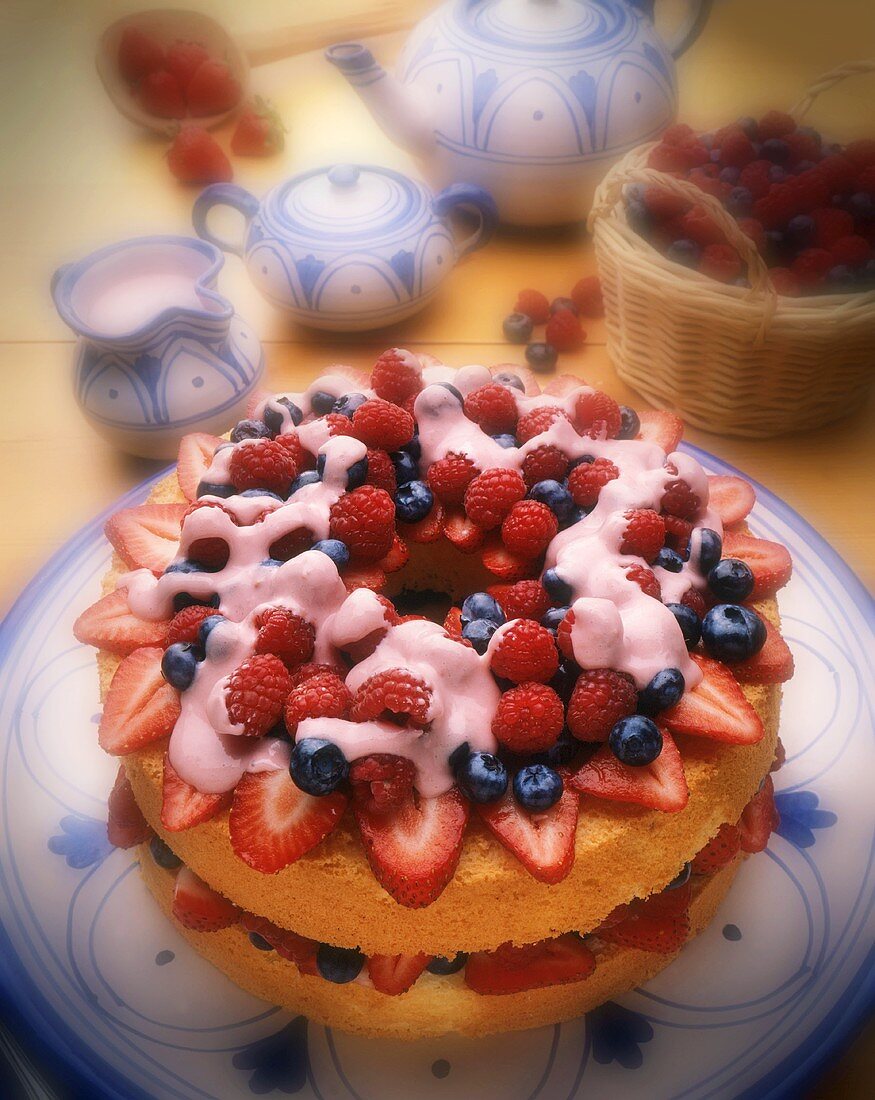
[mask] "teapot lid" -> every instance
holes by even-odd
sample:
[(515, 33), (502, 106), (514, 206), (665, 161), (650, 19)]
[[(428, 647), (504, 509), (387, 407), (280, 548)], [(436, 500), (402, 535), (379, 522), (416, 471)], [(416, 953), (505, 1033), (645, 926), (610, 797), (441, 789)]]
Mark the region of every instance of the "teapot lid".
[(634, 35), (637, 27), (636, 17), (629, 4), (620, 0), (459, 0), (453, 14), (458, 27), (467, 33), (473, 41), (528, 54), (546, 51), (596, 51), (603, 47), (616, 49), (619, 39)]
[(311, 239), (323, 244), (383, 239), (407, 232), (430, 211), (430, 195), (423, 185), (398, 172), (382, 167), (347, 164), (339, 164), (326, 168), (320, 168), (294, 177), (281, 184), (268, 195), (263, 206), (265, 220), (272, 223), (278, 236)]

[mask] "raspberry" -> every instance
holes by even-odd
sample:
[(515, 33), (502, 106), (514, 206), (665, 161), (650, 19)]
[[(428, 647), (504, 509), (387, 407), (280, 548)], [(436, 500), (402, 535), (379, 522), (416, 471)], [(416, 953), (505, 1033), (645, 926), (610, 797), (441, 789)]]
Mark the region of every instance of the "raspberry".
[(388, 754), (371, 754), (351, 763), (349, 775), (355, 806), (367, 812), (388, 812), (405, 802), (413, 788), (416, 775), (415, 765), (407, 758)]
[(701, 619), (706, 614), (707, 608), (706, 602), (703, 596), (697, 589), (690, 587), (683, 595), (680, 602), (695, 612)]
[(521, 475), (514, 470), (493, 469), (480, 474), (471, 481), (464, 495), (464, 507), (469, 518), (479, 526), (487, 530), (497, 527), (509, 512), (514, 504), (525, 497), (526, 487)]
[(832, 190), (823, 175), (815, 168), (803, 172), (789, 181), (791, 189), (796, 194), (798, 212), (805, 212), (827, 204), (831, 198)]
[(568, 487), (576, 504), (581, 507), (591, 508), (596, 504), (602, 488), (610, 481), (619, 477), (619, 470), (610, 460), (603, 458), (596, 458), (592, 463), (582, 463), (573, 469), (568, 478)]
[(722, 243), (725, 238), (723, 233), (702, 205), (696, 204), (681, 218), (681, 224), (684, 236), (703, 247), (713, 243)]
[(501, 533), (503, 541), (508, 550), (525, 558), (535, 558), (545, 551), (548, 545), (558, 532), (558, 521), (552, 510), (545, 504), (532, 500), (523, 500), (514, 504), (502, 524)]
[(405, 668), (390, 668), (377, 673), (367, 679), (358, 689), (353, 700), (351, 714), (355, 722), (379, 718), (387, 712), (396, 718), (405, 718), (413, 725), (424, 727), (428, 722), (432, 693), (431, 688), (419, 677)]
[(764, 228), (760, 222), (753, 218), (739, 218), (738, 221), (739, 228), (753, 241), (758, 250), (762, 251), (766, 242)]
[(499, 641), (491, 656), (491, 669), (494, 674), (517, 683), (528, 681), (547, 682), (558, 670), (558, 655), (553, 637), (546, 628), (530, 619), (520, 619), (501, 629)]
[(822, 249), (829, 249), (837, 240), (854, 233), (854, 222), (852, 216), (846, 211), (836, 207), (823, 207), (812, 211), (811, 216), (815, 223), (815, 245)]
[(492, 586), (487, 590), (498, 602), (508, 620), (522, 618), (540, 620), (551, 606), (551, 601), (546, 591), (538, 580), (529, 579), (518, 581), (513, 584)]
[(379, 562), (380, 568), (386, 573), (390, 573), (397, 572), (407, 564), (410, 555), (409, 550), (403, 539), (396, 533), (393, 539), (393, 543), (389, 552)]
[(526, 682), (507, 691), (501, 696), (492, 721), (492, 732), (499, 744), (513, 752), (539, 752), (547, 750), (555, 744), (564, 725), (564, 709), (561, 699), (553, 689), (542, 683)]
[(387, 451), (376, 448), (369, 448), (367, 452), (367, 461), (368, 465), (365, 483), (384, 490), (393, 497), (397, 489), (397, 482), (394, 465)]
[(754, 160), (756, 154), (752, 143), (745, 133), (738, 129), (727, 134), (719, 147), (720, 155), (720, 163), (724, 166), (729, 166), (741, 168)]
[(854, 190), (875, 196), (875, 165), (871, 165), (862, 169), (858, 174), (854, 182)]
[(352, 425), (351, 419), (340, 413), (328, 413), (324, 418), (330, 437), (343, 436), (355, 437)]
[(291, 431), (275, 437), (275, 442), (284, 447), (291, 455), (294, 461), (296, 470), (298, 474), (305, 470), (315, 468), (315, 459), (304, 447), (296, 431)]
[(812, 135), (798, 131), (785, 135), (783, 139), (790, 150), (790, 164), (796, 164), (803, 161), (819, 161), (821, 154), (820, 145)]
[(710, 244), (704, 250), (700, 260), (699, 269), (704, 275), (724, 283), (731, 283), (741, 274), (742, 266), (740, 258), (734, 248), (727, 244)]
[(255, 653), (269, 653), (278, 656), (289, 669), (295, 668), (311, 660), (315, 643), (315, 632), (313, 626), (303, 618), (287, 609), (278, 607), (269, 609), (261, 614), (258, 623), (259, 629), (255, 645)]
[(654, 222), (667, 222), (683, 214), (689, 205), (688, 201), (661, 187), (651, 186), (646, 188), (643, 193), (643, 201)]
[(770, 172), (773, 164), (767, 160), (763, 159), (753, 161), (743, 167), (739, 179), (739, 185), (749, 190), (755, 199), (761, 198), (767, 194), (772, 184)]
[(165, 643), (165, 647), (178, 643), (193, 643), (197, 642), (199, 627), (205, 618), (221, 614), (215, 608), (199, 605), (190, 605), (175, 614), (168, 627)]
[(825, 274), (834, 264), (833, 256), (829, 251), (819, 248), (809, 248), (800, 252), (790, 265), (790, 270), (801, 285), (808, 287), (813, 286), (820, 282)]
[(671, 146), (677, 145), (682, 146), (690, 140), (695, 138), (695, 134), (691, 126), (685, 123), (675, 123), (667, 127), (661, 136), (661, 141), (665, 144)]
[(801, 293), (802, 287), (799, 281), (789, 268), (771, 268), (769, 273), (778, 295), (794, 297)]
[(692, 532), (692, 525), (688, 521), (677, 516), (667, 514), (662, 517), (665, 531), (665, 545), (680, 553), (686, 551)]
[(690, 140), (681, 145), (670, 145), (663, 142), (653, 148), (648, 156), (648, 166), (660, 171), (673, 172), (684, 172), (698, 165), (706, 164), (709, 159), (709, 151), (702, 143), (694, 140)]
[(573, 610), (569, 609), (559, 624), (556, 637), (558, 646), (562, 654), (573, 661), (575, 658), (572, 635), (572, 629), (576, 620)]
[(758, 134), (760, 142), (772, 138), (780, 138), (792, 133), (796, 130), (796, 121), (790, 114), (776, 110), (770, 110), (758, 121)]
[(683, 519), (689, 519), (695, 516), (699, 510), (701, 503), (700, 499), (686, 482), (680, 478), (667, 482), (661, 501), (661, 507), (665, 512)]
[(284, 446), (273, 440), (261, 439), (236, 446), (229, 465), (229, 474), (231, 482), (238, 491), (255, 488), (266, 489), (283, 496), (287, 494), (291, 482), (298, 473), (291, 452)]
[(727, 199), (732, 189), (730, 185), (702, 169), (701, 173), (690, 175), (690, 181), (696, 185), (699, 190), (723, 202)]
[(574, 422), (580, 434), (593, 438), (615, 438), (620, 431), (622, 419), (618, 403), (612, 397), (602, 392), (579, 393), (575, 406)]
[(802, 211), (797, 194), (793, 188), (787, 183), (774, 184), (767, 194), (754, 203), (754, 216), (764, 225), (768, 228), (777, 228), (787, 223), (794, 216)]
[(549, 301), (545, 295), (539, 291), (531, 289), (525, 289), (519, 292), (513, 312), (522, 313), (529, 317), (534, 324), (541, 324), (546, 323), (550, 316), (550, 306)]
[(371, 387), (379, 398), (401, 406), (409, 398), (418, 394), (423, 387), (422, 372), (419, 360), (406, 349), (392, 348), (381, 354), (376, 361), (371, 373)]
[(552, 315), (546, 325), (545, 340), (560, 352), (569, 352), (577, 350), (585, 343), (587, 335), (575, 313), (567, 309), (559, 309)]
[(565, 454), (558, 448), (549, 444), (542, 444), (525, 455), (522, 467), (522, 474), (527, 487), (531, 488), (535, 484), (543, 480), (551, 480), (562, 481), (567, 473), (569, 461)]
[(848, 235), (837, 240), (830, 248), (835, 264), (845, 264), (852, 267), (861, 266), (868, 261), (872, 253), (872, 249), (866, 239), (858, 235)]
[(531, 410), (520, 418), (517, 425), (517, 437), (521, 445), (548, 430), (557, 419), (571, 420), (565, 411), (557, 406), (549, 405), (544, 405)]
[(343, 678), (347, 672), (339, 665), (328, 664), (311, 661), (300, 666), (290, 672), (292, 687), (297, 687), (306, 681), (322, 674), (331, 674)]
[(638, 585), (645, 594), (661, 601), (661, 587), (654, 573), (649, 568), (634, 564), (626, 569), (626, 575), (628, 579)]
[(428, 471), (427, 478), (428, 485), (441, 503), (448, 507), (461, 505), (464, 498), (466, 489), (479, 472), (478, 468), (467, 456), (451, 453), (432, 464)]
[(352, 418), (352, 428), (354, 436), (370, 447), (380, 448), (389, 451), (396, 451), (411, 441), (414, 435), (415, 425), (412, 415), (397, 405), (376, 397), (367, 401), (356, 409)]
[(395, 531), (394, 527), (395, 509), (393, 500), (384, 490), (368, 485), (364, 485), (343, 496), (332, 505), (330, 512), (330, 537), (340, 539), (348, 546), (352, 558), (358, 562), (374, 563), (384, 557), (392, 547)]
[(314, 673), (291, 690), (285, 705), (284, 716), (287, 729), (293, 736), (297, 730), (299, 722), (306, 718), (324, 717), (335, 718), (347, 718), (352, 699), (350, 692), (339, 675), (329, 671)]
[(600, 279), (597, 275), (582, 277), (572, 288), (570, 296), (580, 315), (587, 317), (598, 318), (604, 316), (604, 308), (602, 290)]
[(578, 678), (569, 702), (567, 720), (569, 729), (576, 738), (583, 741), (597, 742), (607, 740), (613, 726), (622, 718), (635, 713), (637, 706), (637, 691), (634, 683), (628, 675), (609, 669), (601, 668), (582, 672)]
[(511, 389), (496, 383), (489, 383), (466, 395), (464, 402), (465, 415), (479, 425), (486, 434), (493, 435), (505, 433), (514, 433), (518, 417), (517, 407)]
[(291, 681), (288, 671), (279, 657), (271, 654), (257, 654), (245, 660), (229, 675), (225, 692), (225, 699), (228, 717), (233, 724), (242, 726), (243, 735), (254, 737), (266, 734), (280, 719), (287, 698), (291, 690)]
[(875, 140), (871, 139), (859, 139), (848, 144), (844, 150), (844, 155), (855, 165), (863, 168), (875, 165)]
[(662, 517), (651, 509), (637, 509), (625, 512), (627, 523), (623, 533), (620, 545), (620, 553), (638, 555), (651, 563), (664, 545), (666, 530), (665, 523)]
[(827, 184), (831, 193), (847, 191), (852, 184), (855, 172), (855, 165), (845, 155), (838, 153), (823, 158), (817, 165), (816, 172)]

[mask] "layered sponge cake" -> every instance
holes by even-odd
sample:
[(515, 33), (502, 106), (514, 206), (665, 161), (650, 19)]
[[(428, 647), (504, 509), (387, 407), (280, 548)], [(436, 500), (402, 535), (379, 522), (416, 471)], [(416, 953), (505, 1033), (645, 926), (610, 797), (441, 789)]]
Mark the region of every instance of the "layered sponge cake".
[(368, 378), (337, 366), (302, 392), (263, 397), (226, 440), (198, 434), (183, 440), (177, 473), (157, 485), (148, 504), (115, 515), (106, 528), (116, 553), (102, 599), (78, 619), (76, 637), (98, 647), (104, 708), (99, 743), (122, 761), (110, 804), (110, 838), (139, 849), (144, 881), (196, 949), (246, 990), (320, 1022), (368, 1035), (413, 1038), (453, 1031), (476, 1035), (569, 1019), (656, 974), (710, 920), (745, 855), (764, 849), (776, 819), (769, 773), (779, 762), (779, 685), (793, 673), (773, 596), (791, 575), (786, 549), (751, 536), (744, 525), (755, 494), (741, 478), (711, 478), (679, 445), (682, 425), (670, 413), (636, 413), (567, 375), (541, 389), (528, 371), (471, 366), (456, 370), (396, 348), (380, 357)]

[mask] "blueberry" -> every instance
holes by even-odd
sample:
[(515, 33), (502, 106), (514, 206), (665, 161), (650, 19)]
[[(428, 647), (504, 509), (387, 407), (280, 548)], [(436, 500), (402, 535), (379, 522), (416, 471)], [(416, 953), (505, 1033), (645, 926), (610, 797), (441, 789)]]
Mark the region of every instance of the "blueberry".
[(574, 505), (573, 499), (568, 489), (558, 481), (551, 479), (546, 479), (534, 484), (527, 494), (527, 498), (544, 503), (552, 510), (560, 522), (568, 517)]
[(699, 543), (698, 566), (702, 573), (707, 574), (717, 563), (720, 559), (722, 554), (722, 538), (713, 530), (706, 528), (701, 528), (699, 534)]
[(211, 615), (202, 620), (198, 628), (197, 640), (200, 647), (205, 648), (209, 637), (213, 630), (219, 625), (225, 621), (224, 616), (218, 615)]
[(296, 785), (307, 794), (319, 796), (331, 793), (347, 778), (349, 770), (348, 763), (341, 749), (333, 743), (320, 738), (306, 738), (297, 742), (292, 752), (290, 764), (290, 774)]
[(182, 861), (161, 838), (156, 835), (150, 839), (150, 852), (154, 861), (163, 868), (170, 870), (176, 869), (182, 865)]
[(825, 276), (825, 282), (830, 289), (838, 291), (846, 291), (854, 288), (856, 281), (855, 273), (850, 266), (843, 264), (839, 264), (834, 266), (828, 270)]
[(365, 395), (359, 392), (354, 392), (343, 395), (334, 402), (331, 412), (337, 413), (346, 417), (351, 418), (355, 410), (365, 403), (368, 399)]
[(741, 186), (735, 186), (731, 191), (727, 197), (725, 205), (728, 211), (736, 217), (747, 217), (751, 212), (753, 205), (753, 195), (749, 188)]
[(861, 286), (871, 289), (875, 286), (875, 258), (872, 258), (864, 265), (859, 274), (860, 282)]
[(354, 980), (360, 974), (365, 962), (365, 956), (357, 949), (344, 948), (320, 943), (316, 957), (316, 966), (321, 976), (332, 983), (339, 984), (346, 984)]
[(289, 497), (293, 496), (299, 489), (306, 485), (316, 483), (321, 480), (319, 473), (313, 469), (299, 474), (292, 483), (289, 490)]
[(867, 192), (860, 191), (851, 195), (847, 202), (846, 207), (847, 211), (857, 220), (866, 223), (872, 222), (875, 218), (875, 198)]
[(691, 608), (679, 603), (670, 603), (665, 606), (673, 613), (681, 629), (687, 648), (692, 649), (697, 645), (701, 637), (701, 622), (698, 616)]
[(630, 228), (645, 240), (649, 237), (652, 226), (649, 211), (645, 203), (640, 198), (628, 198), (626, 202), (626, 219)]
[(465, 966), (468, 960), (468, 954), (464, 952), (459, 952), (452, 959), (436, 955), (426, 967), (427, 971), (433, 974), (443, 976), (450, 975), (459, 971)]
[[(299, 425), (303, 418), (303, 413), (299, 406), (286, 397), (279, 397), (274, 399), (274, 404), (283, 406), (288, 412), (291, 423), (295, 426)], [(276, 435), (281, 432), (283, 425), (283, 418), (281, 413), (267, 405), (263, 417), (265, 423), (271, 432)]]
[(699, 263), (701, 250), (698, 244), (690, 239), (683, 238), (673, 242), (666, 251), (666, 257), (671, 261), (694, 269)]
[(751, 609), (735, 604), (724, 603), (717, 605), (708, 611), (702, 622), (702, 639), (706, 652), (716, 659), (729, 663), (745, 660), (758, 653), (766, 641), (766, 629), (760, 617)]
[(508, 776), (506, 767), (498, 757), (491, 753), (476, 751), (468, 756), (457, 772), (457, 780), (462, 791), (472, 802), (486, 804), (499, 800), (505, 794), (508, 784)]
[(545, 764), (554, 769), (566, 766), (576, 757), (581, 748), (581, 744), (566, 727), (561, 732), (555, 744), (545, 751), (536, 755), (533, 762)]
[(566, 605), (549, 609), (542, 618), (541, 623), (555, 635), (560, 624), (570, 608)]
[(167, 574), (180, 573), (186, 575), (196, 573), (204, 572), (203, 566), (199, 563), (195, 561), (187, 559), (173, 562), (167, 566), (163, 573)]
[(408, 454), (414, 461), (418, 462), (421, 458), (421, 444), (417, 430), (412, 439), (400, 449), (401, 451)]
[(498, 383), (506, 387), (516, 389), (525, 393), (525, 387), (520, 377), (515, 373), (508, 371), (503, 371), (498, 373), (494, 376), (493, 381)]
[[(172, 605), (174, 613), (182, 610), (190, 606), (207, 606), (217, 608), (220, 606), (220, 598), (218, 594), (213, 594), (208, 597), (196, 597), (187, 592), (180, 592), (173, 595)], [(169, 567), (167, 571), (171, 571)]]
[(425, 482), (418, 480), (413, 480), (399, 487), (395, 495), (396, 517), (403, 522), (415, 523), (424, 518), (432, 509), (434, 502), (434, 496), (431, 490)]
[(237, 423), (230, 433), (230, 438), (233, 443), (238, 443), (247, 439), (257, 439), (270, 437), (272, 433), (264, 421), (252, 419), (243, 419)]
[(325, 554), (334, 562), (338, 569), (343, 569), (348, 565), (350, 557), (350, 553), (348, 548), (345, 543), (337, 539), (330, 538), (319, 540), (310, 548)]
[[(365, 483), (368, 473), (368, 459), (366, 455), (350, 465), (347, 470), (347, 490), (352, 490), (359, 487)], [(321, 454), (320, 459), (325, 458)]]
[(692, 872), (691, 863), (687, 862), (678, 874), (664, 889), (668, 891), (683, 887), (689, 880)]
[(248, 498), (259, 498), (268, 497), (283, 503), (283, 498), (275, 492), (266, 489), (256, 488), (243, 490), (239, 495)]
[(672, 573), (680, 573), (683, 567), (684, 560), (678, 552), (664, 546), (658, 553), (653, 564), (661, 567)]
[(503, 433), (491, 437), (500, 447), (507, 449), (513, 448), (517, 446), (517, 441), (515, 436), (507, 433)]
[(662, 749), (662, 736), (656, 724), (648, 717), (641, 715), (633, 715), (620, 719), (612, 728), (609, 738), (609, 748), (622, 763), (636, 767), (648, 765), (658, 757)]
[(558, 354), (553, 346), (544, 342), (529, 343), (526, 348), (525, 357), (530, 367), (535, 371), (547, 371), (552, 369), (557, 362)]
[(272, 951), (273, 947), (265, 938), (258, 933), (253, 931), (248, 933), (248, 938), (252, 946), (261, 951)]
[(527, 344), (531, 336), (533, 328), (533, 322), (526, 314), (516, 312), (510, 314), (504, 318), (502, 326), (504, 336), (507, 341), (514, 344)]
[(792, 173), (798, 176), (816, 167), (816, 162), (809, 160), (801, 160), (794, 165), (792, 169)]
[(447, 382), (439, 383), (442, 387), (446, 389), (454, 395), (458, 401), (460, 405), (464, 405), (464, 397), (457, 387)]
[(579, 311), (573, 300), (567, 297), (556, 297), (550, 304), (550, 313), (554, 314), (560, 311), (568, 310), (577, 316)]
[(550, 568), (544, 572), (541, 582), (553, 603), (562, 604), (570, 604), (573, 596), (573, 591), (571, 585), (561, 577), (555, 568)]
[(620, 405), (621, 421), (621, 427), (617, 437), (619, 439), (634, 439), (638, 434), (640, 430), (640, 420), (636, 411), (628, 406)]
[(575, 661), (571, 658), (561, 656), (558, 670), (551, 680), (550, 685), (565, 703), (569, 702), (581, 670)]
[(722, 169), (719, 174), (719, 178), (721, 182), (726, 183), (733, 187), (738, 184), (741, 172), (740, 168), (733, 166), (727, 166)]
[(474, 592), (463, 601), (461, 608), (461, 621), (463, 626), (472, 621), (480, 619), (492, 620), (496, 625), (501, 625), (505, 622), (506, 618), (497, 600), (486, 592)]
[(407, 451), (399, 451), (391, 454), (391, 458), (393, 463), (396, 478), (396, 482), (398, 486), (404, 485), (418, 478), (419, 474), (419, 469), (418, 462)]
[(579, 466), (585, 464), (592, 464), (595, 460), (593, 455), (589, 454), (585, 454), (572, 460), (569, 466), (569, 472)]
[(811, 138), (819, 148), (821, 146), (823, 141), (821, 133), (811, 126), (799, 126), (797, 129), (797, 133)]
[(469, 641), (477, 653), (481, 655), (485, 653), (490, 640), (498, 627), (496, 623), (488, 619), (475, 619), (464, 626), (462, 630), (462, 637)]
[(639, 693), (638, 698), (638, 710), (641, 714), (652, 716), (675, 705), (683, 695), (685, 688), (685, 681), (682, 673), (676, 668), (666, 668), (657, 673)]
[(569, 527), (587, 517), (592, 509), (580, 506), (574, 506), (564, 522), (561, 526), (564, 528)]
[(453, 750), (448, 759), (449, 766), (454, 776), (457, 776), (466, 763), (471, 753), (470, 745), (468, 741), (464, 741)]
[(273, 568), (282, 566), (286, 562), (275, 558), (270, 557), (261, 561), (260, 564), (263, 567), (269, 567)]
[(725, 558), (716, 563), (708, 573), (708, 584), (715, 596), (722, 601), (729, 602), (741, 602), (749, 596), (753, 588), (754, 581), (752, 572), (746, 563), (737, 559)]
[(797, 249), (801, 250), (810, 246), (814, 240), (816, 229), (814, 219), (804, 213), (793, 217), (787, 224), (785, 234), (787, 240)]
[(758, 125), (757, 120), (749, 116), (742, 116), (736, 121), (739, 127), (752, 142), (758, 139)]
[(236, 494), (236, 491), (233, 485), (213, 483), (204, 480), (198, 483), (196, 494), (196, 498), (199, 499), (205, 496), (213, 496), (226, 499)]
[(185, 691), (193, 682), (198, 663), (198, 649), (190, 643), (174, 643), (166, 649), (161, 660), (161, 670), (164, 677), (171, 686), (180, 691)]
[(783, 166), (773, 164), (769, 171), (769, 178), (771, 183), (779, 183), (784, 181), (787, 177), (787, 173)]
[(324, 391), (315, 391), (310, 396), (310, 404), (312, 412), (318, 416), (326, 415), (332, 411), (335, 401), (335, 396)]
[(786, 165), (790, 157), (790, 149), (786, 141), (780, 138), (770, 138), (765, 140), (762, 144), (761, 154), (763, 158), (768, 160), (777, 165)]
[(773, 230), (769, 229), (764, 232), (764, 255), (771, 266), (779, 266), (789, 258), (795, 247), (791, 241), (779, 230)]
[(550, 808), (562, 797), (563, 783), (561, 776), (552, 768), (544, 764), (535, 763), (525, 766), (518, 771), (513, 780), (513, 790), (515, 799), (523, 808), (533, 811), (542, 811)]

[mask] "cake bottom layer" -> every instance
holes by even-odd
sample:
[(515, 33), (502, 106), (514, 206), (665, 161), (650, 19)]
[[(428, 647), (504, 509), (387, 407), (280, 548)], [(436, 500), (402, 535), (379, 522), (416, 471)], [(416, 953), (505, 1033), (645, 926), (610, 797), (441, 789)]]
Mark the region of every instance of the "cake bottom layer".
[[(425, 972), (408, 992), (394, 997), (379, 992), (362, 980), (339, 986), (319, 976), (302, 975), (294, 964), (273, 952), (261, 952), (252, 946), (244, 929), (239, 925), (218, 932), (202, 933), (187, 929), (174, 920), (175, 927), (194, 949), (244, 990), (268, 1002), (303, 1015), (317, 1023), (364, 1036), (414, 1040), (455, 1032), (472, 1037), (547, 1025), (571, 1019), (649, 980), (673, 961), (677, 954), (661, 954), (611, 945), (593, 944), (597, 960), (596, 970), (584, 981), (498, 996), (479, 995), (467, 986), (461, 973), (442, 977)], [(690, 909), (691, 937), (702, 931), (711, 921), (731, 885), (742, 859), (738, 858), (718, 872), (695, 883)], [(139, 849), (142, 878), (170, 920), (175, 873), (159, 867), (150, 856), (148, 844)]]

